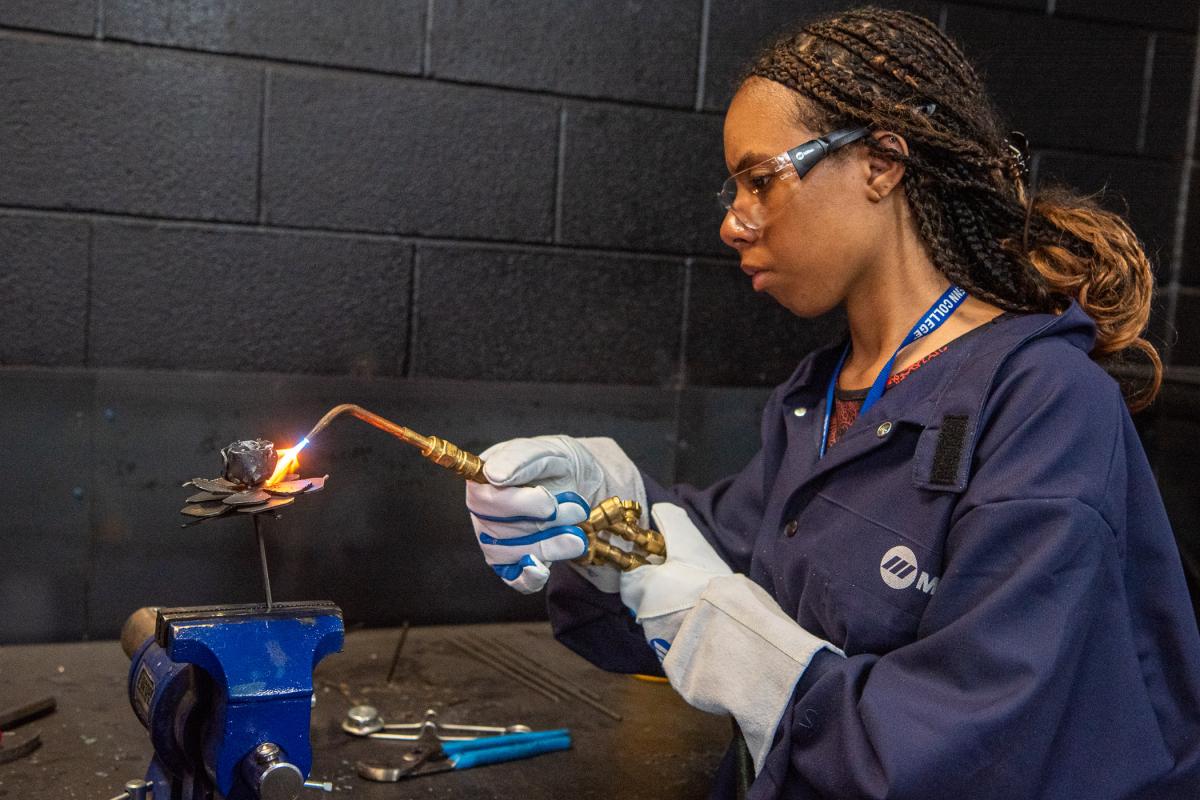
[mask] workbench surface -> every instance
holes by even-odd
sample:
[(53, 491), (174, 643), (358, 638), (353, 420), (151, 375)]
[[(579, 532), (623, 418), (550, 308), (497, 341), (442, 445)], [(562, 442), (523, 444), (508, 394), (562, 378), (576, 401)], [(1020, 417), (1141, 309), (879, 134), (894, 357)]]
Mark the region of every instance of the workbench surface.
[[(317, 704), (313, 711), (312, 738), (315, 759), (311, 779), (334, 782), (335, 793), (365, 798), (570, 798), (574, 800), (625, 798), (703, 798), (730, 736), (729, 719), (699, 712), (686, 705), (668, 685), (602, 672), (554, 641), (546, 623), (507, 624), (410, 628), (392, 685), (386, 681), (400, 629), (358, 630), (347, 634), (344, 651), (321, 662), (315, 673)], [(0, 709), (52, 694), (58, 698), (58, 712), (19, 729), (20, 734), (40, 730), (44, 746), (31, 756), (0, 766), (0, 797), (52, 797), (67, 800), (106, 800), (120, 794), (125, 780), (142, 776), (151, 754), (148, 737), (129, 706), (126, 685), (129, 663), (116, 641), (0, 647)], [(374, 784), (358, 779), (353, 766), (359, 759), (395, 762), (404, 743), (358, 739), (339, 729), (347, 708), (360, 702), (375, 705), (386, 722), (418, 721), (426, 708), (436, 709), (440, 721), (506, 725), (524, 723), (535, 729), (571, 728), (573, 749), (525, 760), (417, 778), (397, 784)], [(617, 722), (577, 700), (553, 701), (456, 649), (451, 637), (501, 637), (522, 652), (598, 693), (624, 720)], [(319, 800), (325, 793), (306, 789), (300, 800)]]

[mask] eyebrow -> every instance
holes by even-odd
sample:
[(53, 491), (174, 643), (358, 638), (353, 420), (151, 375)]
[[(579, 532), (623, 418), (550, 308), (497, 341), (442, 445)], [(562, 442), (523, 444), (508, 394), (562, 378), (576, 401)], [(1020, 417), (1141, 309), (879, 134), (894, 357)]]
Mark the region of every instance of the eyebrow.
[(774, 157), (771, 155), (766, 155), (753, 152), (744, 154), (730, 174), (735, 174), (747, 168), (767, 160)]

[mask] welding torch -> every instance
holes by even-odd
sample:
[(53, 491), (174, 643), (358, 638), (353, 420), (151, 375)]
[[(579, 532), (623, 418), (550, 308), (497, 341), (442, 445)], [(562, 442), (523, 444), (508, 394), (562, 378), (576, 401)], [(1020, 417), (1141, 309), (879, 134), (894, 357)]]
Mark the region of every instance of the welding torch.
[[(582, 565), (613, 565), (625, 572), (649, 563), (646, 556), (666, 556), (665, 541), (659, 531), (643, 528), (638, 524), (642, 511), (639, 503), (614, 496), (604, 500), (592, 508), (589, 518), (578, 525), (588, 539), (588, 551), (574, 561)], [(419, 449), (424, 457), (466, 479), (477, 483), (489, 484), (483, 472), (484, 463), (480, 457), (436, 436), (424, 436), (353, 404), (342, 404), (330, 409), (314, 426), (297, 446), (283, 452), (293, 457), (302, 449), (335, 418), (343, 414), (349, 414)], [(643, 552), (627, 551), (612, 544), (599, 534), (603, 533), (629, 541)]]

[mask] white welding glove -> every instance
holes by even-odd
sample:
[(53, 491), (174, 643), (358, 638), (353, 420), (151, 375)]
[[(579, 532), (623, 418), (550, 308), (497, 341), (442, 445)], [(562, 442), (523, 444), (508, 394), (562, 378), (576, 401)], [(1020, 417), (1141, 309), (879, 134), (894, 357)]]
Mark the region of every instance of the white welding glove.
[[(577, 525), (587, 519), (595, 503), (615, 495), (646, 504), (644, 483), (635, 465), (612, 439), (556, 435), (508, 440), (493, 446), (481, 454), (488, 485), (467, 482), (466, 502), (478, 540), (488, 565), (510, 586), (525, 594), (542, 590), (549, 577), (549, 563), (577, 558), (587, 552), (587, 538)], [(617, 592), (620, 573), (613, 567), (582, 567), (570, 564), (602, 591)], [(614, 537), (612, 544), (630, 549), (632, 545)]]
[(620, 591), (622, 600), (633, 612), (644, 630), (645, 637), (661, 661), (666, 655), (687, 612), (695, 606), (702, 592), (713, 578), (732, 574), (729, 567), (710, 545), (682, 507), (668, 503), (656, 503), (650, 511), (655, 527), (663, 536), (666, 546), (666, 560), (663, 564), (643, 566), (620, 575)]
[(843, 658), (845, 654), (831, 643), (808, 632), (783, 610), (769, 593), (744, 575), (736, 574), (712, 578), (673, 636), (673, 645), (663, 661), (664, 672), (677, 692), (692, 706), (708, 712), (731, 714), (738, 722), (758, 774), (769, 751), (781, 718), (791, 701), (796, 685), (816, 653), (823, 648)]

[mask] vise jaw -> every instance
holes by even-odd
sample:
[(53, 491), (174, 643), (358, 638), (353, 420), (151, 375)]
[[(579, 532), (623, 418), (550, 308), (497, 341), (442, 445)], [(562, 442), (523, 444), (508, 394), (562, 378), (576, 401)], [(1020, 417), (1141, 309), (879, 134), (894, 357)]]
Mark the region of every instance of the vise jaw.
[(276, 603), (270, 608), (255, 604), (139, 610), (127, 622), (121, 640), (131, 658), (129, 697), (136, 715), (149, 732), (155, 753), (147, 774), (156, 798), (187, 800), (294, 800), (311, 770), (312, 756), (309, 734), (314, 668), (325, 656), (343, 648), (344, 627), (340, 608), (330, 602), (319, 601), (303, 603)]

